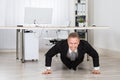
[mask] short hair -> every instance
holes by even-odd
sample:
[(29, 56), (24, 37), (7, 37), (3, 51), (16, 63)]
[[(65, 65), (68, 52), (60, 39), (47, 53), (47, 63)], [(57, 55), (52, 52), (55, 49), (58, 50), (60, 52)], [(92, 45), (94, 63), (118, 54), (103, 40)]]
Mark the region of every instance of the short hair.
[(73, 32), (69, 34), (68, 38), (76, 38), (80, 39), (79, 34), (77, 32)]

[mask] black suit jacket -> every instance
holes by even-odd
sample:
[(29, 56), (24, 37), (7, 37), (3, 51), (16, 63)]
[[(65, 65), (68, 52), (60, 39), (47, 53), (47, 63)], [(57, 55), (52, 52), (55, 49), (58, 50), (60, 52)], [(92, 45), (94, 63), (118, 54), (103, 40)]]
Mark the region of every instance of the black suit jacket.
[[(60, 53), (61, 60), (62, 59), (67, 58), (67, 52), (69, 48), (67, 41), (68, 40), (63, 40), (61, 41), (56, 43), (56, 45), (51, 48), (52, 49), (49, 49), (45, 56), (46, 56), (45, 63), (45, 65), (50, 67), (51, 66), (52, 58), (53, 56), (59, 53)], [(78, 57), (82, 62), (85, 54), (86, 53), (92, 57), (93, 61), (93, 65), (94, 67), (98, 67), (99, 65), (99, 55), (98, 54), (88, 42), (84, 40), (80, 40), (80, 44), (79, 44), (77, 49), (78, 53)]]

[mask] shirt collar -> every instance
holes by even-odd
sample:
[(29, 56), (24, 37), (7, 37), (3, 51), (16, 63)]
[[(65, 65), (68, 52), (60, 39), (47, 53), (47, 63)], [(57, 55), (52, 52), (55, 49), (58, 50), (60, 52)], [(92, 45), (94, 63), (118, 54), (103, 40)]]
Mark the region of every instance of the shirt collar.
[[(69, 47), (69, 53), (71, 53), (72, 51)], [(77, 52), (77, 48), (76, 50), (74, 52)]]

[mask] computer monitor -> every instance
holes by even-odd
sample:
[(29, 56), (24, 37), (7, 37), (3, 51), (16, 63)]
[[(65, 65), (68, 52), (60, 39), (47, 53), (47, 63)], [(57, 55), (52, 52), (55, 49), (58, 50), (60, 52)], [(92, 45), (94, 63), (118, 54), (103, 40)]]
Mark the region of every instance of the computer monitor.
[(52, 11), (53, 13), (52, 8), (38, 8), (26, 7), (24, 13), (25, 11), (24, 18), (24, 24), (51, 24), (52, 22)]

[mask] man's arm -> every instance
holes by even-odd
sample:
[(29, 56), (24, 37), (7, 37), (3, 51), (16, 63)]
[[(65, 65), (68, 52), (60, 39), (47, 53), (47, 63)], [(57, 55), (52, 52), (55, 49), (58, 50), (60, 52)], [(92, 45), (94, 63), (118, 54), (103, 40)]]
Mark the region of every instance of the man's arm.
[(100, 74), (100, 69), (99, 60), (99, 56), (95, 49), (86, 41), (85, 40), (84, 47), (85, 45), (85, 50), (87, 53), (87, 54), (91, 56), (93, 60), (93, 64), (94, 68), (92, 72), (94, 74)]
[(46, 70), (42, 73), (45, 74), (51, 74), (52, 72), (51, 68), (52, 58), (53, 56), (60, 52), (61, 42), (58, 42), (57, 44), (50, 49), (48, 51), (45, 55), (45, 62)]
[(61, 42), (59, 42), (50, 49), (48, 51), (45, 55), (45, 65), (46, 67), (50, 67), (51, 65), (53, 55), (54, 56), (60, 52)]

